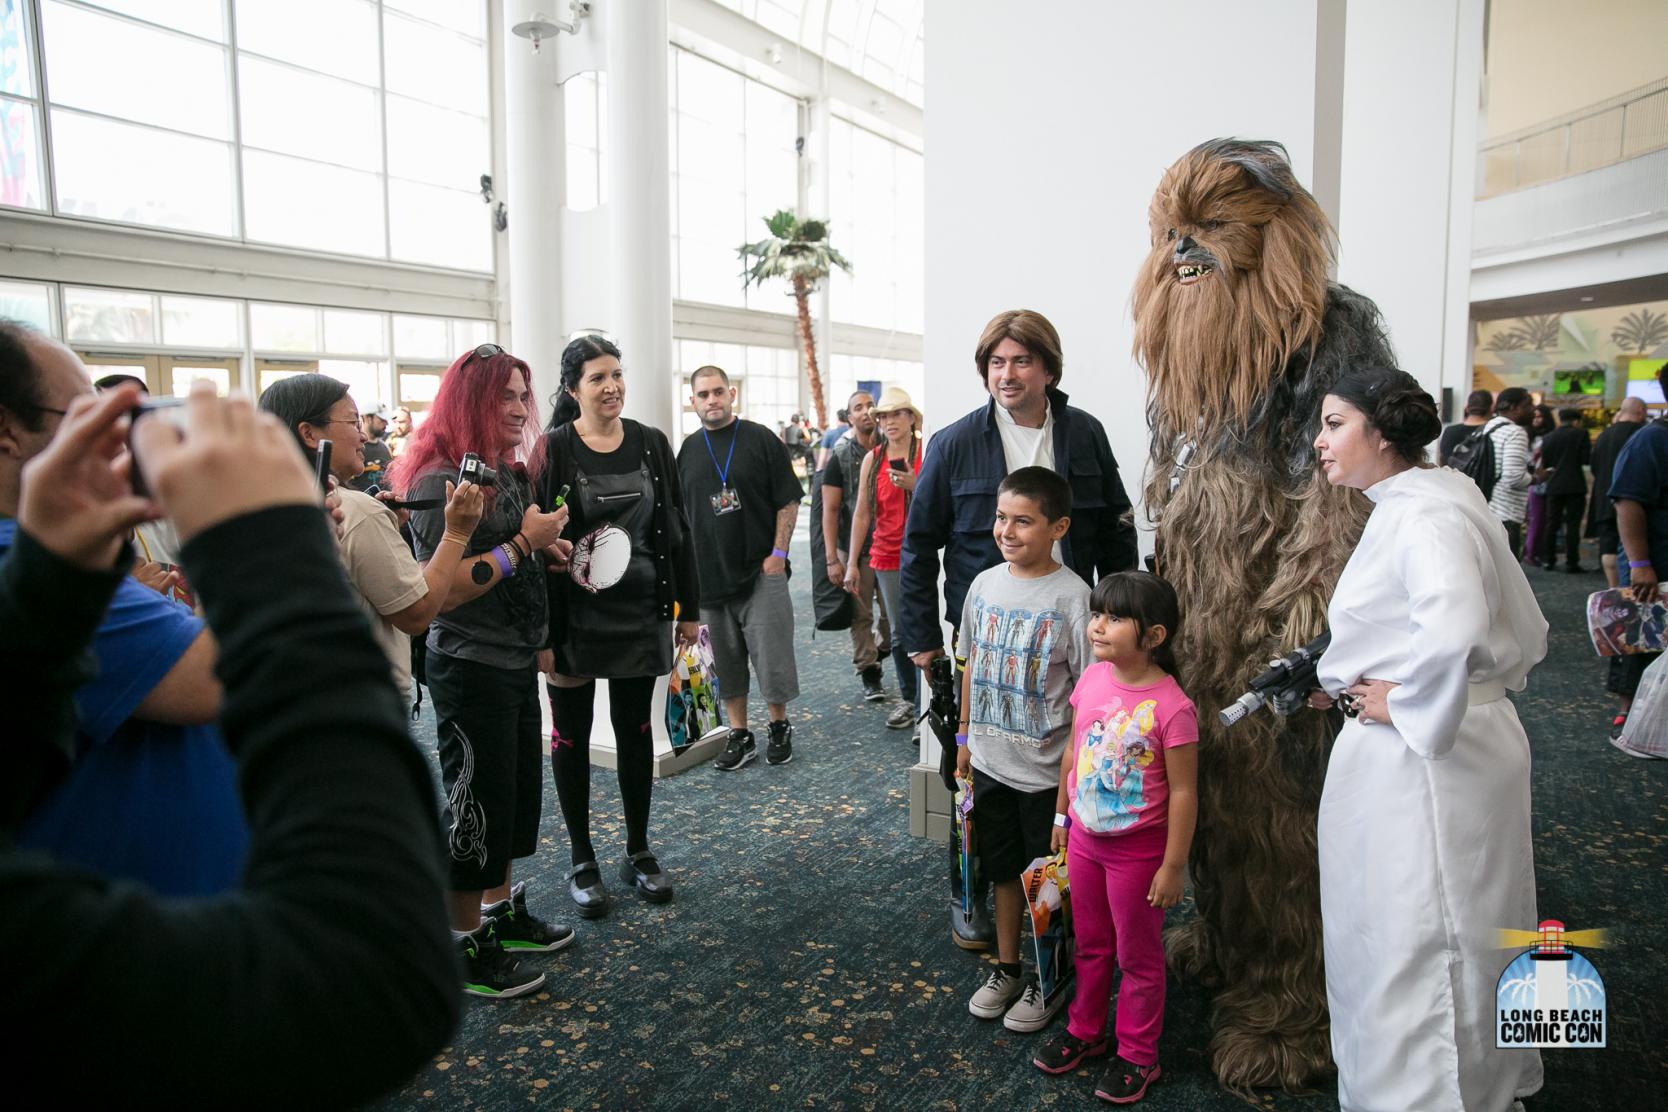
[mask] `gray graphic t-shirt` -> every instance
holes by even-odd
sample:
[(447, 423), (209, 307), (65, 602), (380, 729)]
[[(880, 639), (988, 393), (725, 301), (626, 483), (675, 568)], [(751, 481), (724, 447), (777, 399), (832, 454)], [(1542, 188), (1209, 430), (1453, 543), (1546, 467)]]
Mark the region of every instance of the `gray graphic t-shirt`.
[(960, 626), (960, 646), (970, 673), (969, 742), (971, 762), (987, 775), (1019, 790), (1034, 791), (1055, 788), (1070, 729), (1070, 696), (1077, 680), (1091, 660), (1087, 641), (1090, 589), (1069, 567), (1035, 579), (1019, 578), (1005, 562), (979, 574), (968, 591)]

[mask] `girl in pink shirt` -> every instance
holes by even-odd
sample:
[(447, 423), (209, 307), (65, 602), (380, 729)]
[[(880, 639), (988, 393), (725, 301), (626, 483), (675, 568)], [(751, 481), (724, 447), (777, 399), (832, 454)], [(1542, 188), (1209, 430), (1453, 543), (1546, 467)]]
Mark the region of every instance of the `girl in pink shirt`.
[(1117, 1104), (1138, 1101), (1160, 1074), (1157, 1051), (1165, 997), (1165, 964), (1161, 938), (1164, 910), (1179, 903), (1196, 816), (1196, 710), (1177, 682), (1171, 646), (1180, 626), (1178, 597), (1169, 583), (1145, 572), (1121, 572), (1102, 578), (1093, 591), (1088, 631), (1094, 663), (1086, 669), (1070, 697), (1074, 716), (1072, 739), (1062, 762), (1053, 847), (1067, 846), (1078, 983), (1066, 1032), (1039, 1051), (1033, 1063), (1047, 1073), (1063, 1073), (1108, 1050), (1105, 1032), (1114, 969), (1123, 969), (1116, 1019), (1118, 1055), (1097, 1086), (1097, 1096)]

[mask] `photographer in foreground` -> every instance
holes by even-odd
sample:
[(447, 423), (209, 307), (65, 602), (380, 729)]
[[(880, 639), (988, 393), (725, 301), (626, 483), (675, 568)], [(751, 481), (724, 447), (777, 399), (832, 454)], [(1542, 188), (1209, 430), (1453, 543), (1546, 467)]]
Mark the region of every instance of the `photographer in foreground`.
[[(545, 923), (527, 909), (524, 886), (511, 887), (511, 860), (531, 856), (537, 848), (543, 784), (541, 720), (536, 676), (549, 639), (545, 562), (568, 519), (566, 508), (545, 514), (536, 503), (525, 463), (537, 442), (538, 424), (527, 365), (495, 344), (484, 344), (462, 355), (445, 372), (429, 415), (391, 470), (390, 483), (409, 500), (443, 499), (465, 463), (483, 492), (484, 510), (456, 570), (446, 602), (429, 630), (425, 670), (437, 717), (439, 755), (447, 796), (451, 920), (465, 964), (465, 992), (484, 997), (514, 997), (541, 987), (545, 974), (517, 963), (507, 950), (554, 952), (572, 942), (573, 928)], [(447, 516), (439, 509), (415, 511), (410, 520), (418, 560), (429, 561), (446, 542)]]
[[(172, 901), (37, 854), (10, 850), (11, 825), (0, 832), (0, 902), (5, 908), (4, 1062), (39, 1077), (71, 1077), (80, 1099), (95, 1103), (345, 1107), (398, 1085), (445, 1041), (458, 1017), (454, 959), (443, 916), (430, 776), (408, 739), (387, 667), (342, 577), (315, 484), (281, 425), (199, 383), (189, 400), (185, 438), (164, 417), (142, 417), (134, 438), (143, 472), (184, 542), (182, 558), (218, 638), (222, 730), (235, 759), (252, 835), (247, 868), (238, 891), (207, 900)], [(136, 521), (157, 516), (156, 506), (131, 496), (121, 452), (135, 391), (71, 400), (57, 436), (24, 470), (17, 542), (0, 567), (0, 659), (14, 693), (6, 771), (67, 741), (87, 642), (132, 557), (121, 538)], [(8, 817), (17, 781), (0, 779)]]

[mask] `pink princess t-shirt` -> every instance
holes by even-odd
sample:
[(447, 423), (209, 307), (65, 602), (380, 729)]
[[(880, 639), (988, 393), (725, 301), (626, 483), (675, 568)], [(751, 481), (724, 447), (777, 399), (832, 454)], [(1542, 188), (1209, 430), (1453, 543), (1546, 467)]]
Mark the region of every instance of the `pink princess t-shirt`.
[(1111, 663), (1100, 660), (1084, 671), (1069, 700), (1075, 711), (1072, 765), (1066, 781), (1073, 820), (1082, 831), (1094, 834), (1123, 834), (1166, 823), (1168, 791), (1165, 749), (1198, 742), (1196, 709), (1173, 677), (1167, 675), (1155, 684), (1132, 688), (1116, 681)]

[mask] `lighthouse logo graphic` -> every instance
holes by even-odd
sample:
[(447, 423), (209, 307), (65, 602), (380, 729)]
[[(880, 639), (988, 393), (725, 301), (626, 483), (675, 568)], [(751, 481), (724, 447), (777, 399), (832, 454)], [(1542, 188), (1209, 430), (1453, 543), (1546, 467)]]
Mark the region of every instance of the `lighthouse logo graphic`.
[(1606, 1046), (1606, 994), (1601, 977), (1590, 961), (1572, 947), (1602, 947), (1602, 930), (1567, 931), (1563, 922), (1550, 919), (1541, 921), (1538, 931), (1504, 930), (1500, 933), (1503, 949), (1531, 945), (1508, 964), (1497, 984), (1497, 1048), (1597, 1048)]

